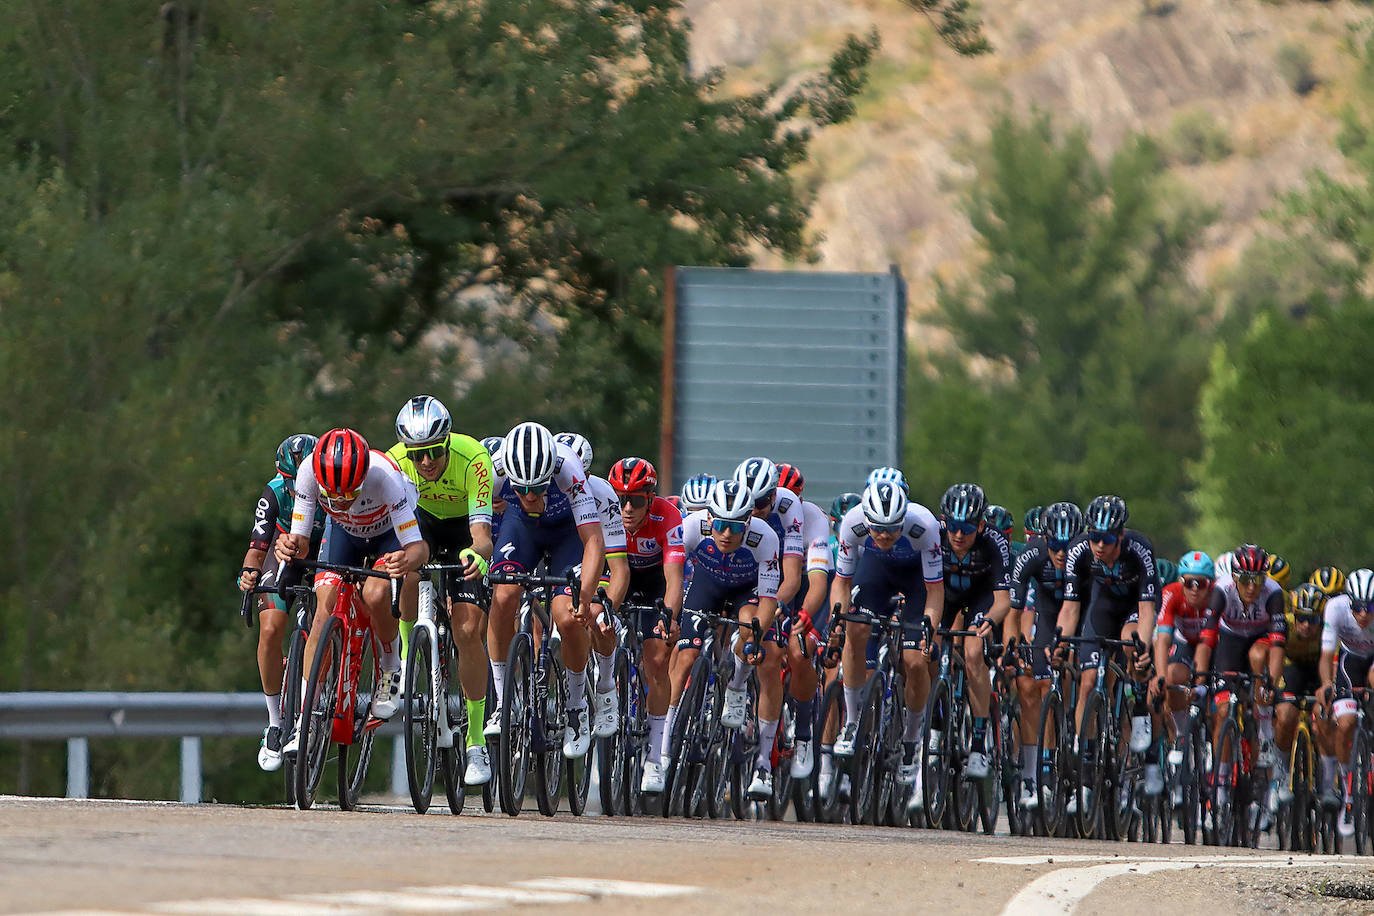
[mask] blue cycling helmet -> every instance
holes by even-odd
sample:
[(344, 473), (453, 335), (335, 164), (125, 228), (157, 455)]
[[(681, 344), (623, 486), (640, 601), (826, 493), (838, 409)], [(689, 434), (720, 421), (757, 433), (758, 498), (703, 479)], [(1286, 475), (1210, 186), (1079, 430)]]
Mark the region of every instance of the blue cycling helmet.
[(680, 492), (681, 510), (684, 515), (689, 513), (707, 508), (709, 503), (711, 490), (717, 479), (711, 474), (698, 474), (685, 482)]
[(1125, 502), (1117, 495), (1101, 495), (1092, 500), (1085, 514), (1085, 523), (1088, 530), (1103, 532), (1113, 532), (1124, 528), (1129, 517)]
[(941, 500), (941, 513), (948, 520), (952, 521), (976, 523), (983, 520), (983, 513), (987, 505), (983, 489), (975, 483), (959, 483), (948, 488)]
[(1180, 577), (1187, 576), (1198, 576), (1213, 580), (1216, 576), (1215, 566), (1212, 559), (1207, 553), (1195, 550), (1184, 554), (1178, 564), (1178, 573)]
[(889, 482), (896, 484), (909, 496), (909, 485), (901, 471), (894, 467), (880, 467), (871, 471), (867, 478), (865, 487), (870, 486), (876, 483)]
[(1009, 537), (1014, 529), (1014, 520), (1009, 510), (1002, 506), (993, 504), (987, 507), (983, 514), (984, 521), (991, 527)]
[(1083, 516), (1076, 504), (1069, 502), (1058, 502), (1045, 509), (1042, 515), (1040, 533), (1049, 541), (1069, 541), (1078, 536), (1083, 530)]
[(287, 437), (278, 447), (275, 458), (277, 472), (284, 478), (291, 479), (296, 476), (300, 463), (313, 452), (318, 439), (314, 435), (301, 433)]

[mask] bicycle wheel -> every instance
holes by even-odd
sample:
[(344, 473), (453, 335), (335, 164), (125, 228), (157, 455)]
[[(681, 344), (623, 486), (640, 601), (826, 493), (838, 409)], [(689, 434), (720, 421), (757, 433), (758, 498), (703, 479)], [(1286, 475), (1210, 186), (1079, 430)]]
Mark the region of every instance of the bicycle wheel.
[(431, 802), (437, 763), (437, 722), (440, 701), (431, 655), (432, 638), (427, 627), (417, 626), (412, 631), (405, 669), (405, 695), (407, 699), (403, 723), (405, 734), (404, 744), (408, 786), (413, 806), (418, 814), (425, 814)]
[[(564, 775), (566, 782), (566, 792), (570, 811), (576, 816), (581, 816), (585, 811), (593, 766), (590, 747), (588, 753), (579, 758), (563, 758)], [(585, 701), (590, 709), (594, 709), (595, 661), (589, 664), (584, 680), (585, 686)], [(621, 722), (621, 734), (624, 728), (624, 718)], [(555, 799), (555, 813), (558, 807)]]
[(876, 781), (880, 774), (880, 767), (875, 766), (875, 761), (880, 755), (874, 741), (880, 710), (882, 691), (877, 674), (870, 676), (863, 690), (853, 754), (850, 758), (851, 785), (849, 807), (851, 824), (873, 824), (875, 820)]
[(754, 803), (748, 798), (747, 791), (752, 779), (758, 745), (757, 703), (758, 699), (755, 678), (751, 676), (747, 685), (745, 719), (740, 728), (727, 732), (728, 760), (731, 811), (736, 820), (754, 820)]
[(370, 633), (365, 633), (362, 639), (359, 657), (349, 660), (350, 665), (357, 665), (357, 690), (352, 719), (353, 724), (352, 743), (338, 746), (337, 781), (340, 807), (344, 810), (354, 810), (359, 802), (372, 754), (375, 737), (375, 727), (368, 728), (370, 702), (376, 688), (377, 672)]
[[(1001, 799), (1004, 789), (1002, 784), (1004, 743), (1009, 739), (1003, 732), (1003, 717), (997, 695), (994, 691), (991, 698), (985, 745), (989, 762), (988, 776), (974, 781), (977, 794), (977, 813), (984, 835), (995, 835), (1000, 810)], [(1014, 814), (1015, 808), (1014, 802), (1008, 810)], [(1016, 767), (1019, 772), (1019, 760)]]
[[(816, 776), (814, 809), (816, 822), (837, 823), (842, 819), (842, 807), (839, 790), (841, 781), (840, 771), (832, 751), (829, 760), (831, 768), (830, 777), (822, 787), (819, 777), (823, 764), (823, 753), (817, 753), (815, 767)], [(825, 746), (833, 747), (835, 736), (841, 732), (845, 723), (846, 710), (843, 698), (843, 684), (837, 680), (826, 688), (820, 706), (821, 711), (817, 720), (815, 738), (818, 748)]]
[(728, 775), (728, 763), (732, 733), (719, 724), (723, 708), (723, 689), (725, 681), (718, 677), (708, 681), (704, 687), (694, 741), (700, 750), (703, 763), (694, 769), (694, 782), (688, 795), (691, 811), (697, 815), (716, 819), (725, 817), (730, 813), (727, 801)]
[[(287, 653), (282, 693), (283, 729), (294, 729), (296, 720), (302, 709), (302, 690), (305, 646), (307, 635), (307, 630), (297, 627), (293, 629)], [(283, 754), (283, 773), (287, 805), (295, 806), (296, 777), (295, 773), (296, 753)], [(284, 734), (283, 743), (290, 736)]]
[(1355, 831), (1353, 836), (1356, 854), (1367, 855), (1371, 850), (1371, 839), (1369, 835), (1370, 821), (1370, 755), (1371, 751), (1368, 734), (1363, 727), (1357, 727), (1353, 736), (1349, 768), (1351, 808)]
[(1242, 750), (1239, 727), (1233, 717), (1228, 717), (1223, 723), (1217, 737), (1213, 754), (1213, 764), (1210, 801), (1211, 835), (1216, 845), (1234, 846), (1239, 844), (1240, 834), (1237, 822), (1237, 804), (1242, 801), (1239, 796)]
[(550, 653), (547, 671), (547, 691), (543, 699), (542, 714), (535, 717), (536, 728), (542, 728), (543, 737), (542, 748), (534, 754), (536, 801), (541, 814), (549, 818), (557, 813), (565, 759), (562, 753), (562, 742), (564, 726), (569, 715), (565, 670), (561, 661), (554, 653)]
[(1039, 836), (1056, 837), (1063, 823), (1069, 791), (1066, 768), (1072, 744), (1065, 741), (1065, 714), (1062, 697), (1056, 690), (1046, 694), (1042, 707), (1038, 735), (1042, 759), (1036, 763), (1036, 804), (1034, 811), (1035, 830)]
[(613, 736), (595, 739), (595, 746), (599, 793), (603, 815), (633, 814), (629, 799), (629, 772), (635, 768), (631, 756), (630, 739), (634, 724), (631, 717), (629, 666), (623, 648), (616, 651), (615, 678), (619, 727)]
[(927, 715), (923, 726), (921, 747), (922, 789), (924, 811), (927, 826), (935, 828), (942, 824), (949, 800), (951, 784), (954, 778), (951, 743), (950, 726), (956, 723), (951, 706), (949, 683), (938, 679), (933, 688), (927, 704)]
[(1104, 797), (1110, 788), (1109, 726), (1105, 698), (1101, 693), (1093, 692), (1086, 700), (1078, 732), (1079, 770), (1076, 789), (1077, 797), (1077, 817), (1079, 832), (1084, 838), (1105, 838), (1104, 813), (1114, 803)]
[(1190, 711), (1190, 736), (1185, 762), (1188, 769), (1183, 786), (1183, 806), (1180, 817), (1185, 836), (1191, 846), (1200, 841), (1205, 844), (1215, 844), (1209, 839), (1211, 764), (1211, 745), (1203, 715)]
[(499, 792), (501, 808), (507, 815), (518, 816), (521, 812), (526, 793), (531, 754), (532, 730), (534, 726), (532, 652), (530, 637), (525, 633), (517, 633), (511, 644), (508, 656), (501, 714), (501, 735), (499, 745)]
[(306, 688), (300, 730), (296, 776), (295, 805), (300, 810), (307, 810), (313, 805), (328, 758), (343, 658), (343, 634), (340, 620), (331, 616), (326, 621), (315, 651)]
[(440, 715), (447, 714), (447, 719), (452, 728), (452, 747), (438, 747), (438, 769), (442, 775), (447, 803), (451, 813), (457, 815), (462, 813), (466, 796), (464, 751), (468, 729), (468, 717), (465, 698), (457, 675), (456, 650), (451, 639), (446, 635), (440, 642), (440, 696), (445, 697), (446, 711), (441, 710)]
[(1311, 852), (1315, 847), (1315, 821), (1312, 762), (1312, 747), (1310, 734), (1306, 727), (1299, 727), (1295, 735), (1290, 767), (1292, 799), (1286, 806), (1289, 810), (1288, 821), (1288, 846), (1292, 851)]
[(952, 799), (946, 814), (946, 827), (963, 832), (971, 832), (975, 829), (977, 817), (978, 793), (975, 780), (965, 779), (964, 774), (972, 746), (972, 715), (966, 692), (955, 700), (954, 712), (957, 726), (951, 730), (956, 743), (952, 745), (953, 770), (951, 776)]
[(1028, 812), (1021, 810), (1018, 805), (1021, 774), (1022, 739), (1021, 734), (1021, 712), (1019, 698), (1014, 698), (1002, 704), (1000, 717), (1002, 741), (1001, 764), (1000, 768), (1001, 778), (1002, 803), (1007, 813), (1009, 834), (1016, 836), (1029, 835), (1032, 829)]
[(710, 676), (705, 658), (698, 657), (689, 673), (689, 679), (679, 700), (678, 710), (669, 737), (669, 754), (663, 761), (665, 768), (665, 788), (661, 804), (661, 816), (668, 817), (684, 814), (684, 799), (690, 795), (695, 777), (696, 758), (700, 756), (699, 747), (702, 696)]
[(770, 755), (773, 779), (772, 792), (766, 802), (767, 816), (770, 821), (784, 821), (792, 796), (793, 781), (791, 775), (791, 765), (792, 747), (789, 731), (793, 726), (794, 707), (787, 698), (788, 683), (785, 679), (783, 688), (785, 698)]

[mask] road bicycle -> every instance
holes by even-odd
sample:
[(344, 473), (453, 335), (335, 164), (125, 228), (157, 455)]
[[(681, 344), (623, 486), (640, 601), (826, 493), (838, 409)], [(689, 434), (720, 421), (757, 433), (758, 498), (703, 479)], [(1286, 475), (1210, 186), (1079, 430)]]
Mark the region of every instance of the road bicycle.
[(387, 573), (372, 569), (304, 560), (297, 560), (304, 568), (336, 573), (340, 579), (337, 600), (320, 633), (305, 689), (299, 729), (299, 746), (296, 769), (295, 805), (302, 811), (314, 805), (331, 743), (337, 746), (337, 782), (339, 806), (348, 811), (357, 806), (373, 748), (375, 731), (383, 722), (369, 715), (370, 702), (381, 671), (373, 650), (368, 612), (361, 602), (361, 585), (364, 578), (383, 578), (391, 583), (391, 615), (399, 619), (400, 582)]
[(1257, 846), (1260, 834), (1260, 821), (1268, 780), (1262, 777), (1255, 760), (1255, 752), (1258, 746), (1254, 718), (1249, 714), (1252, 696), (1251, 689), (1257, 678), (1248, 672), (1214, 672), (1207, 675), (1211, 708), (1219, 708), (1223, 717), (1211, 743), (1212, 748), (1208, 790), (1209, 796), (1204, 819), (1204, 837), (1208, 845)]
[(1321, 807), (1317, 777), (1318, 755), (1310, 721), (1317, 702), (1314, 696), (1295, 697), (1286, 694), (1279, 699), (1279, 703), (1292, 703), (1298, 707), (1298, 718), (1289, 759), (1289, 789), (1292, 796), (1289, 801), (1281, 802), (1277, 811), (1275, 832), (1279, 848), (1300, 852), (1315, 852), (1318, 841), (1318, 821)]
[(614, 613), (620, 623), (614, 664), (619, 728), (613, 736), (598, 739), (596, 749), (600, 797), (603, 813), (610, 815), (627, 815), (644, 812), (640, 786), (648, 744), (647, 688), (642, 675), (642, 646), (638, 622), (640, 614), (654, 614), (658, 619), (665, 637), (669, 630), (669, 611), (661, 598), (652, 605), (639, 605), (624, 601)]
[(848, 805), (850, 821), (855, 824), (896, 825), (906, 822), (906, 788), (899, 779), (903, 751), (902, 742), (905, 714), (905, 678), (902, 662), (902, 598), (894, 599), (890, 615), (880, 616), (858, 606), (847, 612), (832, 611), (832, 621), (870, 626), (878, 637), (877, 666), (870, 673), (861, 692), (853, 755), (838, 760), (839, 773), (849, 776), (850, 790)]
[(955, 640), (979, 635), (976, 630), (941, 628), (934, 634), (940, 638), (938, 674), (932, 685), (927, 705), (920, 750), (925, 825), (963, 831), (971, 830), (980, 804), (980, 780), (967, 780), (964, 776), (972, 739), (972, 718), (967, 695), (967, 679), (963, 657), (954, 644)]

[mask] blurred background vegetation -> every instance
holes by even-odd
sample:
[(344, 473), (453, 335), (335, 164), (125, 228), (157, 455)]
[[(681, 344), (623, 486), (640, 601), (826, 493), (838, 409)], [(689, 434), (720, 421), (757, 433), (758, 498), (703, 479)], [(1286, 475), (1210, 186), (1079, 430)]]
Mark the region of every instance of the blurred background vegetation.
[[(809, 264), (843, 270), (901, 265), (915, 291), (905, 465), (928, 506), (955, 479), (975, 479), (1018, 516), (1027, 505), (1117, 491), (1165, 555), (1258, 539), (1305, 572), (1318, 562), (1370, 565), (1374, 490), (1364, 460), (1374, 449), (1371, 289), (1374, 55), (1348, 4), (1250, 4), (1280, 22), (1307, 5), (1336, 24), (1327, 32), (1290, 30), (1262, 64), (1286, 105), (1327, 105), (1332, 125), (1324, 167), (1258, 200), (1224, 270), (1211, 267), (1217, 231), (1236, 220), (1229, 203), (1198, 192), (1245, 156), (1265, 171), (1271, 149), (1192, 98), (1128, 131), (1095, 122), (1023, 81), (1016, 62), (1045, 51), (1054, 22), (1025, 22), (999, 1), (982, 6), (993, 55), (961, 3), (923, 0), (794, 3), (787, 16), (829, 15), (791, 55), (760, 38), (746, 61), (709, 53), (733, 26), (712, 2), (472, 0), (266, 4), (186, 0), (144, 7), (73, 0), (61, 6), (0, 0), (0, 257), (0, 515), (12, 537), (0, 560), (0, 690), (257, 690), (252, 634), (241, 626), (233, 585), (255, 502), (283, 436), (348, 423), (386, 448), (398, 404), (420, 390), (442, 397), (465, 433), (495, 435), (524, 417), (586, 432), (604, 465), (626, 452), (656, 457), (663, 266)], [(175, 741), (93, 742), (93, 794), (171, 798), (177, 785)], [(278, 777), (256, 771), (249, 741), (206, 742), (206, 795), (225, 801), (279, 800)], [(62, 794), (65, 751), (58, 743), (0, 743), (0, 792)], [(982, 94), (977, 124), (919, 120), (929, 92), (958, 101), (956, 85)], [(1127, 32), (1167, 28), (1171, 13), (1128, 3)], [(887, 130), (913, 122), (940, 143), (897, 142)], [(938, 194), (924, 190), (929, 163), (940, 163)]]

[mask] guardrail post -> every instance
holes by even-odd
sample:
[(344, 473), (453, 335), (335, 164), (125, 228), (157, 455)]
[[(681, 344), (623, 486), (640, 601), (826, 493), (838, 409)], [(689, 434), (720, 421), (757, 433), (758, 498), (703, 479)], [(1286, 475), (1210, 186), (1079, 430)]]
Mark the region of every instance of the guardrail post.
[(74, 737), (67, 740), (67, 797), (84, 799), (89, 797), (89, 757), (88, 740), (84, 737)]
[(394, 740), (391, 779), (391, 794), (399, 796), (409, 796), (409, 783), (407, 773), (405, 754), (405, 735), (399, 735)]
[(201, 739), (197, 736), (186, 736), (181, 738), (181, 788), (180, 801), (185, 804), (197, 804), (201, 802), (202, 786), (201, 761)]

